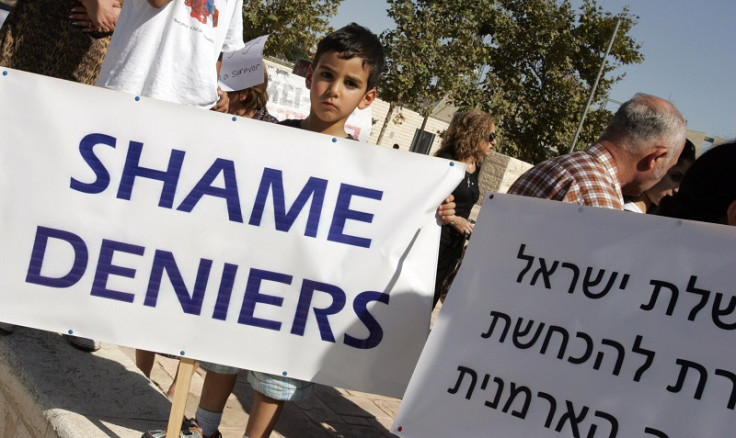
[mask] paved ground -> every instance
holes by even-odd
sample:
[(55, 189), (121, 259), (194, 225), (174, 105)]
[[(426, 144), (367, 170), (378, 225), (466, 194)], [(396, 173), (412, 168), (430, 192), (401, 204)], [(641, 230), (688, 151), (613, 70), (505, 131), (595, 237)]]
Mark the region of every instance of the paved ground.
[[(22, 422), (38, 433), (24, 436), (50, 436), (47, 430), (53, 429), (58, 437), (71, 438), (111, 437), (120, 438), (139, 438), (145, 430), (166, 428), (171, 405), (164, 394), (171, 384), (179, 361), (158, 355), (150, 381), (134, 366), (134, 349), (104, 343), (102, 349), (92, 354), (76, 350), (58, 333), (18, 327), (13, 334), (0, 335), (0, 404), (0, 437), (19, 436), (8, 431)], [(401, 401), (397, 399), (318, 385), (314, 395), (305, 401), (287, 403), (272, 437), (303, 438), (341, 437), (382, 438), (394, 436), (389, 431)], [(242, 438), (253, 398), (253, 392), (242, 373), (228, 401), (220, 430), (226, 438)], [(192, 418), (198, 405), (205, 373), (199, 369), (192, 378), (185, 415)]]
[[(318, 385), (314, 395), (306, 400), (287, 404), (271, 438), (317, 438), (334, 437), (357, 438), (374, 438), (397, 437), (389, 431), (400, 403), (399, 399)], [(227, 403), (220, 429), (224, 438), (242, 438), (253, 398), (253, 391), (247, 382), (245, 372), (240, 373), (234, 391)], [(158, 355), (151, 379), (165, 394), (173, 379), (179, 361)], [(193, 377), (185, 415), (192, 418), (196, 410), (205, 374), (204, 370), (198, 368)], [(134, 349), (118, 347), (126, 354), (134, 360)], [(434, 320), (442, 304), (435, 309), (432, 320)]]
[[(314, 395), (307, 400), (287, 404), (272, 436), (290, 438), (356, 437), (367, 438), (378, 437), (382, 438), (396, 436), (388, 432), (401, 400), (392, 398), (318, 385)], [(244, 432), (253, 398), (253, 391), (247, 382), (245, 372), (240, 373), (234, 391), (227, 403), (220, 430), (224, 438), (241, 438)], [(173, 380), (178, 361), (158, 355), (151, 379), (164, 393)], [(193, 377), (186, 412), (187, 417), (193, 416), (196, 410), (205, 374), (204, 370), (198, 368)], [(123, 347), (119, 348), (133, 359), (135, 350)]]

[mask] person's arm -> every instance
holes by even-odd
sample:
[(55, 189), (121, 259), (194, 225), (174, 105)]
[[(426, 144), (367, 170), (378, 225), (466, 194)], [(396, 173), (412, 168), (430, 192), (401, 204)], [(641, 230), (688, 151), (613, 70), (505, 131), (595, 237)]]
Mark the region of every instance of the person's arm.
[[(226, 113), (229, 107), (229, 98), (228, 93), (222, 91), (218, 84), (217, 90), (218, 96), (218, 100), (215, 105), (210, 109), (214, 111)], [(221, 53), (216, 63), (216, 68), (217, 76), (219, 79), (219, 75), (222, 61), (222, 53)]]
[(157, 8), (161, 8), (167, 5), (171, 0), (148, 0), (149, 3), (152, 7)]
[(74, 26), (80, 27), (89, 32), (113, 32), (120, 12), (121, 5), (118, 0), (80, 0), (80, 6), (72, 8), (70, 18)]

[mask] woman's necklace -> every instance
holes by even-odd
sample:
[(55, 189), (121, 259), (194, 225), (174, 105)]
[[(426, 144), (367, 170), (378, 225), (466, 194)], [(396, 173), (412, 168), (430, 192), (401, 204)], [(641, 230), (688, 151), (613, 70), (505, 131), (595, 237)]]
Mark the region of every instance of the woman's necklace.
[(472, 181), (471, 176), (477, 169), (476, 164), (474, 160), (469, 161), (471, 162), (466, 162), (466, 169), (465, 180), (468, 188), (470, 188), (474, 185), (474, 181)]

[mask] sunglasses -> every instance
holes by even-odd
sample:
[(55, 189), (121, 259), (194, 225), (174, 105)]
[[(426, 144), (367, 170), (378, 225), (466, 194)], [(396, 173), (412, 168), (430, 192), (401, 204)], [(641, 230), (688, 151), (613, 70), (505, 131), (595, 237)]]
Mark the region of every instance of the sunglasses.
[(491, 142), (493, 142), (497, 137), (497, 133), (495, 132), (491, 132), (489, 135), (488, 141)]

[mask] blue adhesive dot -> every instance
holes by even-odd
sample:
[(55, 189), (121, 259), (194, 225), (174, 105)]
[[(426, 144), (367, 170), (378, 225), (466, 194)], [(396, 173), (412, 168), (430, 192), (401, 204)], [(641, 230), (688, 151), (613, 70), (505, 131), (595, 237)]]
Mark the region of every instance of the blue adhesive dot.
[(69, 329), (68, 332), (69, 335), (71, 335), (75, 332), (71, 329)]
[(232, 118), (232, 122), (233, 120), (235, 122), (237, 119), (234, 115)]
[(180, 356), (185, 356), (185, 351), (183, 350), (180, 351)]
[(140, 101), (141, 97), (140, 99), (140, 96), (136, 96), (135, 99), (135, 101)]
[(338, 141), (336, 137), (335, 139), (333, 136), (332, 142), (335, 143)]
[(579, 207), (577, 211), (580, 213), (582, 213), (584, 211), (583, 207)]
[(454, 166), (455, 164), (455, 163), (451, 161), (449, 164), (450, 166)]
[(8, 75), (8, 71), (3, 71), (3, 76), (7, 76)]
[(282, 374), (283, 376), (287, 376), (288, 372), (287, 374), (287, 371), (283, 371)]

